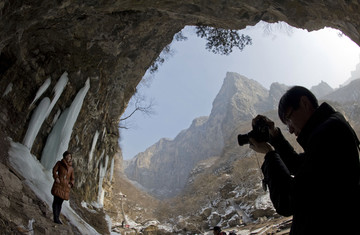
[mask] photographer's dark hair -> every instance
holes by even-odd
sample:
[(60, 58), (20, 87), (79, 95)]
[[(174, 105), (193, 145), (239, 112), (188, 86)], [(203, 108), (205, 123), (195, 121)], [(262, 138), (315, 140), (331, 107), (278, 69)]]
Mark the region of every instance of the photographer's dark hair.
[(285, 125), (285, 112), (286, 112), (288, 108), (292, 107), (294, 110), (298, 109), (300, 104), (300, 100), (302, 96), (306, 96), (308, 98), (315, 109), (319, 107), (317, 98), (315, 96), (311, 91), (304, 87), (300, 86), (294, 86), (288, 90), (281, 98), (279, 102), (278, 111), (278, 115), (281, 120)]

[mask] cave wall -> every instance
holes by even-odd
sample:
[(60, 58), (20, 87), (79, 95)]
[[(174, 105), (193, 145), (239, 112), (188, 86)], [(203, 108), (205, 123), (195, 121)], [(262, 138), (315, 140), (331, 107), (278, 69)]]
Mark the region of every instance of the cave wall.
[[(59, 77), (67, 70), (70, 77), (64, 91), (49, 117), (42, 126), (31, 152), (40, 157), (46, 141), (53, 126), (53, 121), (58, 111), (62, 111), (69, 106), (79, 90), (84, 86), (86, 80), (90, 78), (90, 89), (85, 98), (80, 114), (74, 127), (69, 147), (74, 153), (75, 172), (77, 177), (76, 186), (84, 195), (84, 199), (90, 201), (96, 198), (99, 173), (99, 164), (105, 162), (104, 154), (110, 157), (110, 163), (115, 153), (119, 152), (118, 141), (119, 136), (118, 125), (119, 120), (143, 75), (165, 46), (171, 42), (174, 35), (187, 25), (209, 25), (215, 27), (238, 29), (255, 24), (261, 20), (269, 22), (284, 21), (293, 26), (310, 30), (315, 30), (327, 26), (339, 29), (359, 45), (360, 41), (360, 6), (358, 1), (344, 0), (322, 1), (288, 1), (284, 0), (270, 1), (254, 0), (238, 1), (234, 0), (222, 1), (217, 0), (151, 1), (146, 0), (100, 1), (87, 0), (74, 2), (69, 0), (30, 1), (20, 0), (15, 1), (5, 0), (0, 2), (0, 107), (0, 123), (2, 132), (17, 142), (22, 142), (30, 121), (31, 116), (39, 102), (30, 107), (37, 91), (47, 78), (51, 77), (51, 84), (43, 96), (53, 97), (52, 91)], [(100, 133), (97, 141), (92, 162), (88, 163), (88, 157), (96, 130)]]

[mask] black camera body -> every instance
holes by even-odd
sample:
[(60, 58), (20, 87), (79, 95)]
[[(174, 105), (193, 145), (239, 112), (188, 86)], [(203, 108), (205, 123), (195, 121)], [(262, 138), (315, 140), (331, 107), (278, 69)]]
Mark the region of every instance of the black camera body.
[(261, 118), (259, 118), (254, 124), (253, 122), (252, 128), (253, 128), (249, 133), (245, 134), (239, 134), (238, 137), (238, 142), (240, 146), (242, 146), (246, 144), (249, 144), (249, 138), (253, 138), (254, 139), (258, 142), (268, 142), (270, 138), (269, 131), (269, 127), (265, 119), (265, 117)]

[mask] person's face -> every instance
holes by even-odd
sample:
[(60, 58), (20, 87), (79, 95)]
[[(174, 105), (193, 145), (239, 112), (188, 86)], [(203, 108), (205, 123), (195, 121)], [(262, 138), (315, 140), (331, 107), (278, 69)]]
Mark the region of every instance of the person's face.
[(291, 134), (295, 134), (295, 136), (298, 136), (305, 125), (313, 113), (314, 109), (306, 96), (305, 98), (305, 96), (301, 98), (299, 106), (297, 109), (295, 109), (291, 107), (287, 109), (285, 117), (285, 125), (286, 123), (288, 129)]
[(65, 156), (65, 160), (68, 164), (69, 163), (72, 161), (72, 157), (71, 154), (69, 154)]
[(289, 108), (286, 113), (285, 118), (285, 122), (287, 126), (288, 130), (291, 134), (295, 134), (297, 137), (301, 131), (303, 126), (301, 120), (298, 115), (299, 111), (299, 109)]

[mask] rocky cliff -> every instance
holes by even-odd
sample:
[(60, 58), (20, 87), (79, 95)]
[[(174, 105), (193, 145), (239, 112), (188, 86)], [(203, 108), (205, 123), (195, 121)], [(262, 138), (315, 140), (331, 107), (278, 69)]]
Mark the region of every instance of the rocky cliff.
[[(179, 1), (133, 1), (128, 0), (114, 1), (94, 1), (88, 0), (77, 2), (68, 0), (60, 1), (15, 1), (5, 0), (0, 2), (0, 74), (1, 78), (0, 83), (0, 125), (4, 135), (19, 143), (32, 143), (30, 151), (40, 162), (47, 143), (53, 142), (52, 147), (57, 141), (53, 136), (59, 137), (59, 130), (66, 124), (66, 135), (62, 136), (57, 153), (66, 147), (74, 152), (75, 173), (77, 177), (75, 188), (81, 198), (89, 202), (98, 200), (103, 179), (108, 180), (114, 154), (118, 152), (118, 121), (144, 73), (155, 60), (165, 46), (171, 42), (174, 35), (186, 25), (205, 25), (224, 28), (241, 29), (248, 25), (253, 25), (261, 20), (269, 22), (284, 21), (293, 26), (310, 30), (320, 29), (327, 26), (339, 29), (357, 43), (360, 44), (360, 8), (357, 1), (274, 1), (270, 0), (254, 1), (195, 1), (191, 0)], [(25, 138), (29, 128), (33, 128), (29, 138)], [(59, 78), (67, 71), (66, 81)], [(7, 156), (2, 160), (8, 166)]]
[[(358, 63), (355, 69), (356, 70), (351, 71), (351, 77), (343, 84), (344, 86), (347, 85), (352, 81), (358, 79), (360, 79), (360, 63)], [(360, 60), (360, 56), (359, 54), (359, 58)]]
[(235, 73), (227, 73), (222, 86), (218, 94), (213, 102), (213, 106), (209, 117), (202, 117), (195, 119), (190, 127), (178, 134), (174, 140), (163, 139), (147, 149), (146, 151), (137, 155), (126, 164), (125, 172), (128, 178), (136, 181), (146, 188), (156, 196), (165, 197), (173, 196), (180, 192), (185, 184), (190, 173), (193, 169), (200, 161), (211, 158), (221, 156), (226, 143), (234, 134), (234, 130), (239, 123), (250, 120), (259, 113), (263, 113), (273, 109), (281, 95), (285, 91), (286, 86), (278, 84), (273, 84), (269, 92), (257, 82)]
[(311, 91), (315, 94), (316, 97), (321, 98), (329, 94), (335, 90), (329, 86), (326, 82), (322, 81), (321, 83), (315, 86), (311, 87)]
[(325, 100), (330, 100), (342, 104), (346, 104), (359, 103), (360, 101), (360, 79), (356, 79), (352, 81), (347, 85), (338, 89), (333, 92), (326, 95), (321, 98)]

